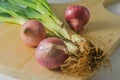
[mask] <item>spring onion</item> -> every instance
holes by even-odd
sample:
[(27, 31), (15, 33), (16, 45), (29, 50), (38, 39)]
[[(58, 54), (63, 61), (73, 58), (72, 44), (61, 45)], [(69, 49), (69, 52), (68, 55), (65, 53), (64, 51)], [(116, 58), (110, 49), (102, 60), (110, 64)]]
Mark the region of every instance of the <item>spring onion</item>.
[[(76, 75), (85, 76), (89, 74), (90, 73), (94, 72), (97, 68), (101, 66), (104, 60), (105, 56), (103, 53), (103, 51), (101, 49), (97, 48), (89, 41), (85, 39), (75, 32), (69, 28), (62, 22), (59, 20), (53, 12), (48, 3), (46, 0), (1, 0), (0, 3), (0, 21), (3, 22), (7, 22), (19, 24), (21, 25), (26, 21), (30, 19), (34, 19), (38, 20), (45, 26), (47, 33), (49, 36), (53, 36), (58, 37), (64, 40), (64, 41), (67, 46), (69, 52), (69, 56), (67, 60), (65, 61), (63, 65), (61, 65), (61, 69), (64, 73)], [(1, 15), (4, 14), (8, 16)]]

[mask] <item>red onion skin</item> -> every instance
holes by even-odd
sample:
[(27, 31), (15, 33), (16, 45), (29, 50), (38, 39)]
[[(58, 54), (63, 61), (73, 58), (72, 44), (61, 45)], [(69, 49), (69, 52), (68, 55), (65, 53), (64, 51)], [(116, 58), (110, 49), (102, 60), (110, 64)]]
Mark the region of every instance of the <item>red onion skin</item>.
[(90, 14), (88, 9), (86, 7), (82, 6), (75, 5), (71, 5), (69, 6), (68, 6), (65, 12), (65, 19), (67, 22), (67, 23), (71, 25), (72, 29), (76, 31), (77, 32), (81, 31), (84, 25), (87, 24), (90, 18)]
[(38, 63), (43, 66), (49, 69), (56, 69), (60, 68), (60, 65), (63, 64), (66, 59), (67, 59), (68, 55), (66, 51), (59, 49), (58, 49), (52, 45), (55, 45), (53, 44), (64, 47), (65, 49), (66, 47), (64, 43), (61, 39), (53, 37), (51, 38), (52, 37), (48, 38), (47, 38), (41, 41), (39, 45), (36, 50), (36, 58)]
[(46, 38), (46, 34), (44, 26), (42, 25), (43, 24), (36, 20), (29, 20), (23, 24), (21, 29), (20, 34), (22, 41), (27, 45), (31, 47), (37, 47), (41, 40), (44, 40), (42, 39)]

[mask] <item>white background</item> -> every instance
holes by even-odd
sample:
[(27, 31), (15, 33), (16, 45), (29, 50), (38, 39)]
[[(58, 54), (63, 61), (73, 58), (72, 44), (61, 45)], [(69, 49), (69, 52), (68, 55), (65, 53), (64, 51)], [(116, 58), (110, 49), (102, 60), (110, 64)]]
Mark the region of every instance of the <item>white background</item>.
[[(91, 79), (94, 80), (120, 80), (120, 45), (119, 47), (110, 58), (112, 65), (112, 72), (109, 71), (105, 72), (103, 71), (105, 70), (101, 70)], [(119, 2), (115, 4), (114, 4), (109, 7), (108, 8), (108, 9), (118, 15), (120, 15), (120, 2)], [(63, 3), (76, 1), (78, 0), (48, 0), (49, 2), (54, 3)], [(4, 75), (2, 74), (0, 74), (0, 80), (16, 80), (12, 78)]]

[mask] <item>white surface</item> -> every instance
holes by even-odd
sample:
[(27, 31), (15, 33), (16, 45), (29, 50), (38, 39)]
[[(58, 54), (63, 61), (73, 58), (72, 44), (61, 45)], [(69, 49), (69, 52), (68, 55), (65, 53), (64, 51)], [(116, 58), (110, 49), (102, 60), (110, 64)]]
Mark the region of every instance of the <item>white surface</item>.
[(6, 76), (2, 74), (0, 74), (0, 80), (18, 80), (13, 78), (12, 77)]
[(116, 3), (115, 3), (108, 7), (108, 10), (117, 15), (120, 15), (120, 1)]
[[(111, 57), (110, 59), (112, 64), (112, 72), (109, 71), (105, 73), (104, 70), (100, 70), (92, 79), (93, 80), (120, 80), (120, 45), (119, 47), (116, 51)], [(115, 4), (114, 4), (109, 7), (108, 8), (108, 9), (118, 15), (120, 15), (120, 2), (119, 2)], [(63, 2), (67, 3), (65, 2), (71, 2), (76, 1), (78, 0), (48, 0), (49, 2), (54, 3), (54, 2), (57, 3), (65, 3)], [(15, 79), (14, 79), (10, 77), (6, 76), (2, 74), (0, 74), (0, 80), (17, 80)]]

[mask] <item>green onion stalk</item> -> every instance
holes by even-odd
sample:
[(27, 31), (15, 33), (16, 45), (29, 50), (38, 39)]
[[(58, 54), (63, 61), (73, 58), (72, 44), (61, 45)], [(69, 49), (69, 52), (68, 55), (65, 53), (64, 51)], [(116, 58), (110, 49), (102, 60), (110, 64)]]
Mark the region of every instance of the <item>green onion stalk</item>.
[(105, 56), (102, 50), (98, 48), (97, 48), (89, 41), (85, 39), (65, 25), (64, 23), (59, 20), (53, 12), (48, 3), (46, 0), (1, 0), (0, 3), (0, 21), (3, 22), (7, 22), (14, 23), (22, 25), (23, 24), (28, 20), (30, 19), (34, 19), (38, 20), (45, 26), (47, 34), (50, 36), (58, 37), (62, 39), (65, 43), (68, 49), (69, 54), (69, 58), (65, 61), (63, 65), (61, 65), (61, 71), (67, 74), (77, 75), (84, 76), (88, 75), (93, 72), (101, 66), (104, 60)]

